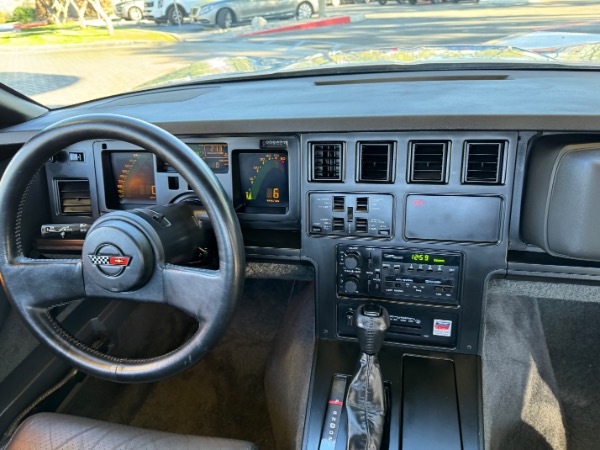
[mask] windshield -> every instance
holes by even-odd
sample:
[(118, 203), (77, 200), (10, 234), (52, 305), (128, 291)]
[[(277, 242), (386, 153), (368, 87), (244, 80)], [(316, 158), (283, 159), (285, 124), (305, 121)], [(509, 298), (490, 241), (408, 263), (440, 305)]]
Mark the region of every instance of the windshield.
[(346, 71), (413, 70), (421, 66), (489, 68), (499, 64), (526, 68), (540, 65), (575, 68), (597, 68), (600, 64), (600, 6), (594, 2), (561, 0), (266, 0), (56, 0), (27, 0), (0, 3), (0, 82), (51, 108), (70, 105), (108, 96), (166, 85), (266, 74), (282, 77), (301, 71)]

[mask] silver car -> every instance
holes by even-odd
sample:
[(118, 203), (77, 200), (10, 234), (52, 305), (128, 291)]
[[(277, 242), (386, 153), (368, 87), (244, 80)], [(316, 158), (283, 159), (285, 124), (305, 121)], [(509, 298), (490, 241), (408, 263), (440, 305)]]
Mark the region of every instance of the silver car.
[(127, 1), (127, 0), (115, 4), (114, 9), (116, 15), (127, 20), (135, 21), (139, 21), (143, 19), (144, 0), (133, 0)]
[(192, 7), (190, 16), (192, 20), (203, 24), (212, 25), (216, 25), (222, 28), (228, 28), (237, 23), (249, 20), (258, 16), (266, 18), (281, 17), (296, 17), (299, 19), (309, 19), (318, 9), (318, 0), (203, 0)]

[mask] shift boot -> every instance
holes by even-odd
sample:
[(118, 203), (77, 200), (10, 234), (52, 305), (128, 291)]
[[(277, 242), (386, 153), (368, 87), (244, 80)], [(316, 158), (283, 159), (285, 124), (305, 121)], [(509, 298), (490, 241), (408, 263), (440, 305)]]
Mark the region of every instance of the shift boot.
[(377, 356), (382, 346), (385, 333), (389, 325), (389, 316), (384, 307), (372, 305), (361, 305), (355, 312), (355, 323), (358, 338), (361, 349), (359, 368), (352, 380), (346, 398), (346, 403), (348, 422), (347, 450), (379, 450), (382, 440), (386, 410), (383, 380)]

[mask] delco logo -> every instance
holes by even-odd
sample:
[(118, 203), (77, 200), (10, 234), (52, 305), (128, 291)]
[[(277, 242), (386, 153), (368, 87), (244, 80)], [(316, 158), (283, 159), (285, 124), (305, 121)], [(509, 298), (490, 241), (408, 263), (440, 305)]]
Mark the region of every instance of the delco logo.
[(452, 321), (450, 320), (434, 319), (433, 324), (433, 335), (443, 337), (451, 337), (452, 329)]

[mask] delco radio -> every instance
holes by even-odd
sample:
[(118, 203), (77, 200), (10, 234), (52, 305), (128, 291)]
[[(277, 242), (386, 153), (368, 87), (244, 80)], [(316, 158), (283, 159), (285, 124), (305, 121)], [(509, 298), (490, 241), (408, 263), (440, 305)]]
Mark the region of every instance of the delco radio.
[(458, 305), (460, 282), (461, 254), (434, 251), (371, 247), (347, 245), (338, 245), (337, 250), (337, 291), (339, 296), (356, 297), (373, 297), (403, 301)]

